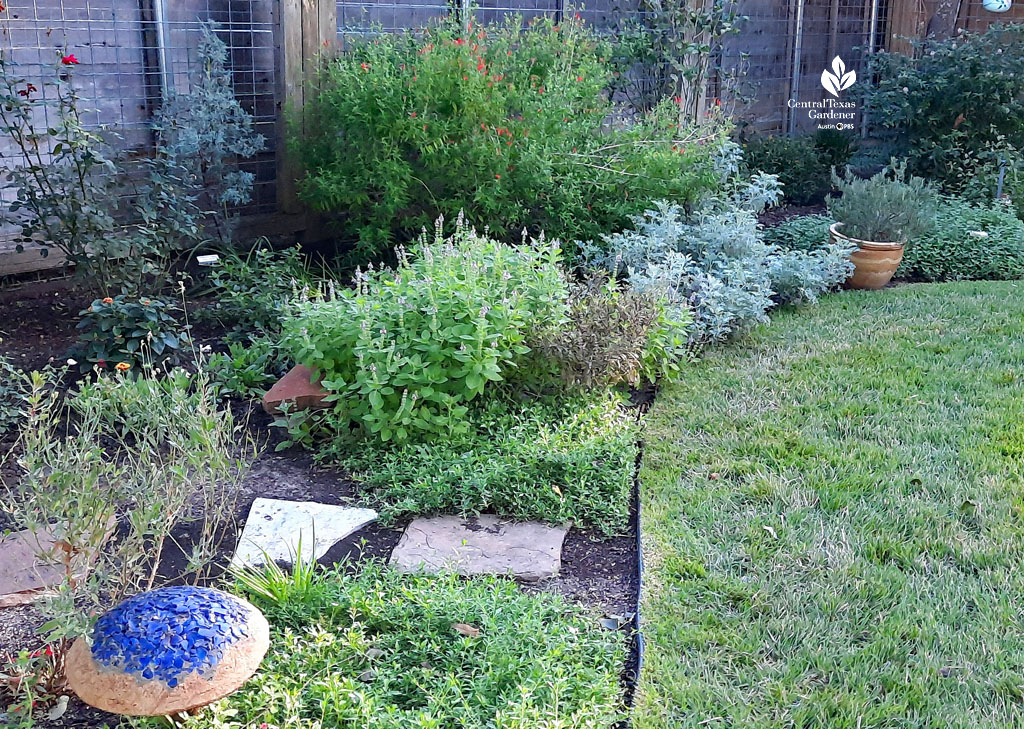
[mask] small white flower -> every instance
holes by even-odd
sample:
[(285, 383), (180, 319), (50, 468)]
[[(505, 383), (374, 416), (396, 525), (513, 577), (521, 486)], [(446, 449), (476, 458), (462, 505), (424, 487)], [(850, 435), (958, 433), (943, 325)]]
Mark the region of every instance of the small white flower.
[(969, 235), (976, 238), (987, 238), (989, 235), (987, 231), (979, 230), (975, 230), (973, 231), (969, 231)]
[(66, 361), (67, 365), (71, 366), (75, 366), (79, 363), (74, 359), (69, 357)]

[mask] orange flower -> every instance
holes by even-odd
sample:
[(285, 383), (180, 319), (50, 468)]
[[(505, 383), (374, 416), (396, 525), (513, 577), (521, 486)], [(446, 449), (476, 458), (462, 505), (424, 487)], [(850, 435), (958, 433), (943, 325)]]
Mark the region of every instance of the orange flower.
[(129, 370), (131, 366), (129, 363), (123, 362), (119, 362), (115, 367), (116, 370), (120, 372), (125, 372)]
[(114, 299), (110, 297), (106, 297), (102, 299), (102, 303), (106, 304), (110, 304), (114, 303)]

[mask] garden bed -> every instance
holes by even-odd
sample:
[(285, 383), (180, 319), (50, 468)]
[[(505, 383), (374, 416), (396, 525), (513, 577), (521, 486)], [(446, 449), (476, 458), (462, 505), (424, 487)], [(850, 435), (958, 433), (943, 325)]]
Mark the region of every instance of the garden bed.
[[(553, 593), (584, 609), (596, 622), (602, 615), (633, 616), (638, 598), (637, 567), (638, 554), (637, 525), (634, 509), (626, 532), (609, 537), (593, 529), (571, 528), (563, 544), (561, 572), (550, 580), (522, 586), (528, 594)], [(232, 517), (240, 529), (255, 497), (265, 497), (343, 505), (359, 504), (359, 486), (343, 470), (317, 466), (309, 453), (296, 446), (277, 453), (275, 447), (283, 438), (281, 431), (271, 427), (272, 418), (256, 403), (234, 401), (231, 408), (237, 422), (247, 422), (247, 430), (264, 448), (244, 477)], [(16, 310), (3, 336), (3, 351), (22, 368), (44, 367), (51, 359), (62, 362), (75, 337), (75, 315), (89, 303), (63, 282), (27, 285), (17, 291), (15, 302), (8, 293), (5, 305)], [(342, 565), (342, 569), (355, 570), (370, 560), (387, 560), (410, 519), (406, 515), (385, 526), (374, 522), (336, 544), (318, 561), (325, 566)], [(38, 647), (41, 643), (35, 631), (42, 621), (40, 613), (30, 606), (0, 610), (0, 653)], [(37, 720), (37, 726), (99, 727), (117, 720), (112, 715), (98, 712), (73, 699), (66, 714), (57, 721)], [(185, 558), (179, 549), (167, 549), (161, 561), (161, 574), (181, 574)], [(217, 342), (224, 333), (204, 324), (196, 328), (196, 343)], [(628, 691), (636, 671), (634, 650), (624, 665), (623, 690)], [(185, 525), (173, 536), (188, 545), (193, 526)], [(223, 546), (219, 560), (226, 563), (234, 543)], [(203, 302), (189, 303), (190, 311), (199, 308)], [(13, 445), (9, 439), (3, 446), (5, 452)]]

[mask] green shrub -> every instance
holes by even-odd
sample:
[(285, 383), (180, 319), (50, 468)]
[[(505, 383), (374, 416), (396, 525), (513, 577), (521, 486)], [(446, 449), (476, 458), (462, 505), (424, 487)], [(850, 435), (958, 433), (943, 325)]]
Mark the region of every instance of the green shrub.
[(370, 497), (379, 504), (386, 522), (404, 515), (444, 513), (474, 514), (484, 512), (517, 518), (563, 523), (570, 521), (613, 533), (623, 530), (627, 523), (638, 436), (634, 415), (627, 410), (620, 395), (592, 394), (570, 398), (514, 402), (490, 398), (466, 414), (467, 432), (454, 438), (395, 448), (353, 447), (340, 441), (324, 450), (321, 457), (344, 465), (362, 480)]
[(680, 372), (680, 364), (687, 356), (688, 329), (693, 320), (689, 310), (683, 307), (670, 306), (666, 296), (654, 291), (638, 292), (602, 272), (572, 286), (568, 301), (568, 320), (564, 328), (550, 329), (527, 340), (542, 362), (550, 363), (555, 371), (553, 376), (574, 387), (603, 388), (624, 384), (636, 386), (663, 378), (672, 378)]
[(334, 300), (299, 303), (297, 315), (286, 323), (284, 345), (296, 361), (319, 372), (331, 397), (335, 430), (344, 433), (353, 423), (382, 441), (402, 441), (430, 435), (450, 436), (467, 430), (464, 419), (469, 403), (484, 392), (488, 384), (506, 379), (528, 351), (526, 336), (564, 321), (567, 286), (561, 267), (558, 243), (508, 246), (477, 234), (459, 219), (453, 236), (444, 238), (439, 220), (433, 241), (424, 235), (411, 253), (399, 249), (397, 268), (357, 272), (357, 287), (340, 291)]
[[(188, 721), (197, 729), (229, 727), (298, 727), (388, 729), (410, 728), (515, 729), (607, 729), (623, 719), (621, 678), (624, 656), (621, 633), (601, 629), (591, 615), (550, 593), (527, 593), (509, 580), (497, 577), (464, 579), (454, 576), (406, 576), (371, 562), (352, 570), (326, 572), (294, 585), (287, 576), (269, 591), (282, 596), (273, 602), (257, 592), (250, 598), (264, 611), (272, 627), (271, 646), (257, 675), (228, 699), (214, 704)], [(142, 726), (157, 727), (157, 719), (146, 719)]]
[(786, 201), (798, 205), (804, 205), (821, 202), (830, 190), (830, 167), (823, 159), (811, 137), (763, 137), (749, 141), (744, 146), (744, 162), (750, 170), (777, 175), (783, 187), (783, 195)]
[(955, 198), (945, 198), (938, 209), (935, 226), (932, 231), (915, 239), (912, 245), (907, 245), (898, 276), (927, 281), (938, 281), (962, 279), (1014, 279), (1024, 277), (1024, 224), (1005, 205), (977, 206)]
[(993, 25), (982, 33), (962, 33), (950, 38), (918, 43), (914, 54), (880, 53), (873, 60), (870, 76), (878, 79), (868, 93), (868, 110), (884, 131), (894, 137), (900, 155), (907, 157), (911, 173), (938, 181), (945, 191), (958, 194), (979, 185), (986, 189), (990, 201), (994, 192), (1000, 157), (1011, 161), (1011, 168), (1020, 167), (1024, 145), (1024, 25)]
[(920, 177), (907, 176), (905, 166), (898, 166), (889, 171), (880, 172), (868, 179), (859, 179), (848, 174), (844, 179), (834, 175), (834, 182), (841, 192), (841, 197), (828, 200), (829, 216), (843, 224), (841, 232), (847, 236), (860, 240), (882, 242), (913, 241), (933, 228), (938, 194)]
[(828, 215), (805, 215), (792, 217), (776, 225), (764, 229), (763, 234), (765, 242), (784, 251), (811, 251), (821, 249), (827, 245), (830, 237), (829, 228), (834, 221)]
[(288, 314), (290, 306), (303, 291), (314, 291), (319, 284), (298, 247), (273, 250), (265, 239), (258, 241), (244, 256), (231, 250), (224, 252), (209, 281), (209, 291), (214, 297), (213, 303), (201, 312), (203, 319), (212, 319), (231, 330), (229, 340), (252, 339), (265, 335), (276, 338), (281, 332), (282, 321)]
[(260, 397), (279, 379), (287, 372), (290, 363), (280, 351), (275, 342), (264, 336), (247, 342), (231, 342), (226, 353), (220, 352), (210, 355), (205, 367), (209, 375), (211, 388), (220, 398), (253, 398)]
[(172, 300), (158, 297), (138, 298), (120, 295), (94, 300), (87, 309), (80, 312), (81, 320), (77, 326), (81, 331), (73, 352), (84, 372), (96, 367), (112, 367), (122, 365), (174, 365), (180, 361), (181, 349), (190, 343), (188, 327), (180, 324), (172, 312), (178, 309)]
[(605, 93), (611, 75), (598, 40), (571, 17), (558, 26), (547, 20), (480, 27), (468, 34), (454, 19), (416, 34), (384, 35), (354, 47), (325, 66), (316, 84), (317, 94), (305, 104), (301, 129), (293, 124), (293, 142), (307, 173), (299, 185), (302, 198), (319, 210), (342, 213), (364, 256), (376, 255), (395, 243), (409, 240), (441, 214), (451, 219), (462, 210), (469, 221), (503, 239), (526, 230), (568, 241), (594, 239), (606, 231), (619, 229), (651, 199), (665, 198), (686, 204), (718, 183), (717, 158), (725, 130), (720, 124), (698, 129), (677, 129), (677, 109), (668, 101), (631, 124), (606, 124), (613, 109)]

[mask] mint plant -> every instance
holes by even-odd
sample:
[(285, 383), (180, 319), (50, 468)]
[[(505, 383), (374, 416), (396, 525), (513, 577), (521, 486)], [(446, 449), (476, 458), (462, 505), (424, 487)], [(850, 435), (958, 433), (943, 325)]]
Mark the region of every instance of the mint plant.
[(464, 432), (467, 406), (493, 383), (509, 378), (529, 349), (525, 342), (527, 335), (563, 322), (567, 292), (557, 243), (534, 241), (511, 247), (478, 234), (459, 220), (451, 237), (444, 237), (439, 219), (432, 241), (424, 235), (413, 251), (398, 250), (398, 266), (356, 273), (356, 288), (341, 290), (334, 299), (298, 304), (298, 314), (285, 324), (284, 346), (297, 361), (320, 373), (333, 405), (334, 430), (346, 433), (353, 424), (382, 441), (398, 441)]

